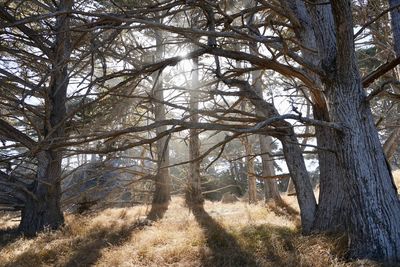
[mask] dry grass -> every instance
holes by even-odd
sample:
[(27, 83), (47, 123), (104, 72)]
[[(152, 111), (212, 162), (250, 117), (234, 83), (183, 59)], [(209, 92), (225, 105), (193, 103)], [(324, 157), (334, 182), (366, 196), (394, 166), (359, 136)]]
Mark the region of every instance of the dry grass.
[[(204, 214), (193, 215), (185, 208), (182, 198), (174, 198), (164, 218), (158, 222), (148, 225), (143, 221), (146, 210), (144, 206), (130, 208), (110, 209), (94, 214), (82, 216), (68, 215), (66, 227), (59, 231), (43, 233), (34, 239), (18, 238), (4, 238), (0, 244), (0, 266), (7, 266), (374, 266), (373, 263), (363, 262), (344, 263), (339, 258), (344, 252), (338, 251), (340, 239), (329, 238), (320, 236), (302, 237), (297, 230), (296, 214), (281, 212), (271, 212), (278, 207), (265, 208), (265, 204), (251, 205), (241, 202), (229, 204), (206, 202)], [(293, 198), (288, 197), (286, 200), (293, 202)]]
[(392, 172), (395, 184), (398, 190), (398, 193), (400, 193), (400, 170), (397, 170)]

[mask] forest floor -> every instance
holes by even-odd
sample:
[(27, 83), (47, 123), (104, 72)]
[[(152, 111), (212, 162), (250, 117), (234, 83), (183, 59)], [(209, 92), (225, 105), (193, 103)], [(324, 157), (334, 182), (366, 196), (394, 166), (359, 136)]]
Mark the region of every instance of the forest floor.
[[(82, 215), (66, 215), (66, 225), (62, 230), (43, 233), (32, 239), (15, 236), (12, 230), (17, 222), (10, 222), (10, 218), (3, 217), (0, 223), (0, 266), (162, 266), (322, 266), (378, 266), (372, 262), (365, 261), (347, 262), (340, 259), (345, 254), (343, 238), (335, 237), (314, 236), (304, 237), (298, 231), (299, 218), (292, 208), (284, 209), (262, 203), (252, 205), (242, 202), (227, 204), (205, 201), (205, 213), (201, 217), (192, 215), (185, 206), (182, 198), (174, 196), (169, 209), (161, 221), (150, 223), (144, 219), (148, 206), (139, 206), (128, 208), (113, 208), (99, 212)], [(295, 208), (295, 197), (283, 197)]]

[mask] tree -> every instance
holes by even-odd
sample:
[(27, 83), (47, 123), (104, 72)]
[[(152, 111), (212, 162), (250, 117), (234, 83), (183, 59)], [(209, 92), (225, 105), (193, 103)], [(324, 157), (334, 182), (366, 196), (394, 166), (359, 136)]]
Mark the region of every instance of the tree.
[[(163, 29), (186, 36), (188, 33), (219, 38), (231, 38), (236, 41), (248, 39), (262, 43), (269, 48), (269, 56), (253, 56), (249, 53), (233, 51), (223, 47), (209, 46), (205, 52), (221, 57), (247, 61), (257, 67), (275, 71), (286, 77), (299, 80), (311, 89), (318, 88), (315, 82), (315, 76), (319, 78), (324, 89), (322, 93), (313, 97), (313, 105), (317, 105), (318, 96), (326, 97), (327, 111), (320, 117), (316, 118), (320, 123), (313, 121), (314, 125), (331, 128), (329, 144), (333, 146), (341, 172), (336, 174), (330, 179), (336, 186), (338, 194), (343, 195), (345, 212), (338, 208), (338, 213), (349, 219), (344, 223), (351, 241), (350, 254), (354, 257), (367, 257), (393, 261), (398, 260), (399, 240), (390, 238), (390, 234), (397, 236), (399, 230), (395, 223), (400, 215), (397, 196), (373, 120), (364, 92), (362, 79), (357, 68), (353, 35), (351, 1), (337, 1), (328, 4), (317, 1), (307, 2), (302, 14), (295, 14), (294, 20), (301, 21), (305, 18), (311, 23), (307, 26), (313, 29), (308, 33), (314, 33), (315, 44), (318, 62), (313, 62), (304, 56), (300, 57), (287, 46), (278, 28), (276, 37), (264, 37), (253, 31), (242, 31), (234, 25), (234, 16), (224, 14), (221, 10), (215, 11), (225, 23), (220, 25), (229, 32), (218, 31), (214, 29), (207, 31), (199, 31), (163, 26)], [(292, 176), (299, 173), (299, 164), (293, 161), (302, 158), (293, 155), (296, 149), (291, 144), (298, 142), (287, 134), (279, 137), (282, 141), (284, 153), (292, 156), (286, 158)], [(315, 204), (301, 206), (302, 211), (310, 216), (302, 217), (304, 225), (313, 224)], [(269, 9), (282, 16), (288, 10), (263, 1), (260, 10)], [(289, 58), (307, 70), (302, 70), (292, 65), (287, 65), (275, 60), (280, 55)], [(242, 82), (226, 80), (228, 85), (241, 87), (246, 93), (251, 92)], [(304, 192), (299, 181), (294, 179), (300, 203)], [(380, 217), (384, 219), (385, 225), (384, 229), (378, 227), (378, 223), (372, 219)], [(282, 121), (278, 128), (289, 127)], [(328, 160), (321, 157), (324, 164), (329, 164)], [(248, 29), (244, 23), (242, 29)], [(271, 110), (264, 106), (262, 110)], [(334, 194), (322, 193), (326, 196)], [(306, 172), (300, 176), (307, 176)], [(377, 245), (370, 246), (371, 242)], [(305, 47), (311, 51), (311, 47)], [(383, 209), (388, 210), (384, 214)]]
[[(30, 154), (36, 158), (37, 162), (36, 176), (33, 183), (28, 186), (28, 191), (24, 195), (21, 219), (19, 228), (25, 235), (33, 235), (47, 227), (55, 229), (64, 223), (64, 219), (60, 206), (61, 187), (60, 187), (62, 152), (48, 147), (48, 145), (41, 145), (54, 139), (62, 139), (65, 135), (66, 97), (69, 78), (68, 64), (71, 53), (71, 43), (70, 18), (68, 14), (72, 10), (73, 0), (62, 0), (56, 7), (57, 12), (62, 13), (56, 17), (53, 28), (54, 40), (46, 40), (24, 24), (17, 24), (17, 30), (38, 48), (44, 56), (43, 60), (48, 62), (49, 70), (48, 78), (46, 78), (47, 86), (41, 88), (13, 76), (13, 80), (20, 84), (30, 84), (32, 92), (37, 88), (44, 99), (44, 117), (39, 130), (44, 139), (37, 142), (4, 120), (1, 120), (1, 136), (8, 140), (19, 143), (28, 149)], [(0, 11), (1, 19), (10, 23), (15, 23), (15, 17), (2, 5)], [(12, 175), (3, 174), (5, 182), (13, 180)], [(3, 72), (4, 77), (12, 78), (13, 74)], [(8, 90), (7, 84), (3, 84), (3, 90)], [(25, 186), (19, 190), (24, 191)]]
[[(397, 196), (397, 191), (393, 183), (390, 171), (383, 152), (364, 91), (361, 79), (356, 62), (353, 34), (353, 27), (350, 1), (333, 1), (331, 6), (310, 5), (309, 8), (314, 30), (316, 33), (317, 45), (324, 73), (321, 77), (325, 88), (325, 96), (328, 100), (330, 119), (335, 122), (340, 122), (345, 128), (341, 131), (335, 133), (339, 163), (343, 166), (346, 171), (343, 176), (333, 177), (339, 180), (345, 194), (346, 224), (351, 243), (350, 254), (354, 257), (362, 257), (380, 259), (391, 261), (399, 260), (400, 239), (391, 238), (400, 234), (397, 222), (400, 215), (400, 208)], [(379, 218), (383, 225), (373, 218)], [(325, 23), (320, 23), (322, 18)], [(313, 4), (319, 4), (316, 0)]]
[[(170, 194), (170, 190), (171, 183), (168, 166), (170, 165), (169, 160), (169, 137), (167, 136), (156, 141), (157, 151), (157, 173), (155, 176), (155, 189), (152, 202), (152, 207), (148, 215), (148, 219), (156, 220), (162, 218), (167, 209), (171, 198)], [(166, 120), (166, 113), (164, 103), (164, 94), (162, 70), (159, 70), (153, 74), (154, 88), (154, 97), (156, 101), (154, 109), (155, 122)], [(155, 32), (156, 40), (156, 51), (155, 62), (162, 59), (164, 51), (161, 32), (156, 30)], [(156, 134), (164, 133), (167, 129), (166, 125), (156, 128)]]
[[(191, 209), (203, 208), (204, 199), (202, 195), (201, 184), (200, 163), (201, 165), (200, 156), (200, 144), (199, 129), (189, 129), (189, 167), (188, 184), (186, 193), (185, 197), (187, 205)], [(199, 116), (197, 112), (199, 108), (198, 104), (199, 100), (199, 69), (198, 58), (194, 58), (192, 61), (193, 66), (192, 69), (192, 77), (189, 92), (189, 104), (191, 115), (190, 121), (194, 123), (199, 123)]]

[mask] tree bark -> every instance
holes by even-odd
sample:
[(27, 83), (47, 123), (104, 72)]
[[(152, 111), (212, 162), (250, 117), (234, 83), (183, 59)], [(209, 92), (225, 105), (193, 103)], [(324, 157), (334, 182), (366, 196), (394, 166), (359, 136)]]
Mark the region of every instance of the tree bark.
[[(315, 126), (315, 132), (318, 147), (323, 148), (317, 150), (318, 156), (320, 176), (320, 189), (318, 205), (313, 231), (318, 232), (339, 232), (344, 230), (342, 206), (344, 202), (344, 195), (343, 191), (340, 187), (339, 177), (343, 175), (344, 171), (342, 167), (338, 162), (337, 157), (334, 153), (336, 147), (333, 129), (319, 126)], [(301, 47), (302, 56), (307, 59), (315, 65), (321, 65), (321, 59), (315, 51), (317, 51), (317, 39), (314, 32), (311, 18), (304, 1), (291, 1), (281, 0), (283, 6), (293, 16), (288, 16), (297, 19), (293, 23), (296, 36), (299, 40)], [(314, 119), (325, 121), (330, 121), (330, 118), (325, 97), (322, 92), (323, 86), (321, 79), (313, 73), (308, 72), (314, 81), (315, 87), (308, 90), (313, 103), (313, 113)], [(318, 7), (320, 13), (326, 15), (329, 20), (330, 5), (322, 5)], [(293, 192), (289, 182), (288, 194)]]
[[(47, 228), (52, 229), (58, 229), (64, 222), (64, 218), (60, 205), (61, 191), (60, 187), (61, 173), (62, 151), (46, 150), (37, 153), (37, 160), (38, 162), (36, 180), (33, 187), (33, 193), (34, 197), (27, 201), (21, 213), (21, 221), (18, 229), (27, 236), (31, 236)], [(68, 63), (71, 52), (71, 40), (69, 26), (69, 15), (64, 14), (57, 17), (55, 26), (56, 38), (53, 50), (54, 58), (50, 83), (47, 92), (47, 97), (45, 101), (45, 105), (47, 109), (44, 126), (45, 138), (48, 140), (61, 139), (65, 137), (65, 126), (63, 120), (66, 114), (66, 107), (65, 107), (68, 82)], [(67, 12), (72, 10), (73, 0), (60, 1), (59, 8), (59, 12)]]
[(296, 189), (297, 197), (300, 209), (300, 213), (303, 233), (308, 235), (311, 231), (314, 223), (317, 206), (314, 194), (307, 170), (305, 164), (301, 149), (298, 145), (298, 142), (294, 132), (293, 128), (290, 128), (290, 134), (283, 136), (279, 138), (282, 144), (284, 156), (291, 176), (293, 180)]
[[(392, 31), (394, 48), (395, 56), (400, 58), (400, 7), (390, 10), (390, 12)], [(398, 147), (398, 142), (400, 135), (400, 128), (398, 127), (393, 129), (388, 138), (385, 142), (383, 148), (386, 156), (389, 162), (390, 162)], [(400, 6), (400, 0), (389, 0), (389, 7)], [(398, 81), (400, 78), (400, 68), (398, 65), (395, 69), (395, 74)], [(395, 85), (396, 94), (400, 93), (400, 89)]]
[[(344, 218), (344, 212), (343, 207), (345, 199), (344, 198), (344, 194), (339, 177), (343, 177), (344, 173), (343, 166), (339, 162), (337, 156), (334, 152), (337, 147), (334, 130), (326, 127), (315, 126), (315, 130), (317, 141), (317, 146), (324, 149), (318, 149), (319, 168), (320, 170), (319, 197), (318, 207), (313, 228), (313, 232), (322, 232), (337, 233), (345, 231)], [(315, 119), (327, 121), (330, 121), (326, 106), (320, 107), (314, 106), (313, 111)]]
[[(382, 149), (369, 107), (364, 101), (365, 97), (360, 80), (356, 78), (352, 81), (340, 80), (329, 89), (329, 98), (332, 105), (330, 106), (333, 121), (342, 122), (348, 130), (342, 135), (338, 134), (336, 138), (339, 142), (338, 152), (340, 164), (344, 166), (347, 171), (340, 181), (347, 195), (345, 204), (347, 223), (347, 230), (351, 241), (350, 250), (351, 256), (358, 258), (368, 258), (381, 260), (394, 261), (400, 260), (400, 215), (400, 207), (396, 188), (388, 165)], [(351, 93), (354, 97), (348, 97), (346, 92)]]
[[(156, 143), (158, 166), (157, 174), (155, 176), (155, 191), (154, 191), (151, 209), (147, 217), (151, 220), (157, 220), (162, 218), (167, 210), (171, 199), (170, 193), (171, 181), (168, 168), (169, 164), (169, 156), (168, 137), (164, 137), (156, 141)], [(154, 89), (154, 98), (160, 102), (155, 103), (154, 113), (155, 117), (155, 121), (162, 121), (166, 119), (165, 114), (165, 106), (162, 102), (164, 99), (164, 94), (162, 82), (162, 73), (161, 70), (153, 73)], [(156, 31), (156, 60), (161, 59), (164, 51), (161, 33), (160, 31)], [(167, 130), (167, 126), (161, 126), (156, 129), (156, 133), (157, 135)]]
[[(260, 151), (262, 155), (262, 176), (271, 176), (275, 175), (273, 160), (268, 153), (271, 153), (271, 137), (269, 136), (259, 135)], [(279, 193), (277, 186), (276, 179), (268, 179), (264, 181), (264, 187), (265, 203), (271, 200), (275, 200), (278, 203), (283, 203)], [(251, 72), (252, 84), (257, 94), (261, 97), (263, 96), (263, 90), (262, 73), (259, 69)], [(258, 48), (256, 43), (249, 43), (250, 51), (251, 55), (256, 55), (259, 53)], [(254, 22), (255, 18), (254, 14), (250, 14), (247, 21), (248, 25), (254, 29), (252, 30), (259, 31), (254, 26)], [(252, 0), (248, 0), (245, 5), (247, 9), (257, 5), (257, 2)], [(262, 116), (262, 112), (256, 105), (256, 114)]]
[[(394, 50), (397, 57), (399, 57), (400, 55), (400, 6), (396, 8), (391, 10), (390, 12), (392, 29), (393, 36), (394, 42)], [(400, 0), (389, 0), (389, 5), (390, 7), (399, 6), (400, 4)]]
[(326, 74), (322, 80), (325, 87), (325, 95), (328, 101), (328, 108), (331, 121), (342, 124), (346, 130), (342, 132), (335, 132), (335, 142), (338, 160), (344, 171), (344, 175), (337, 178), (345, 195), (345, 223), (350, 242), (349, 255), (355, 258), (368, 258), (378, 260), (394, 262), (400, 260), (400, 205), (392, 176), (381, 146), (370, 108), (366, 99), (356, 61), (354, 43), (351, 1), (345, 0), (331, 1), (332, 9), (331, 15), (320, 11), (321, 5), (310, 5), (314, 30), (319, 36), (317, 40), (319, 53), (321, 57), (322, 67)]
[(21, 212), (21, 221), (18, 229), (26, 236), (33, 236), (37, 233), (45, 229), (50, 229), (54, 230), (59, 228), (64, 223), (64, 219), (60, 204), (61, 190), (59, 179), (61, 176), (61, 158), (58, 152), (43, 151), (38, 154), (38, 169), (33, 191), (34, 198), (30, 197), (26, 202), (24, 207)]

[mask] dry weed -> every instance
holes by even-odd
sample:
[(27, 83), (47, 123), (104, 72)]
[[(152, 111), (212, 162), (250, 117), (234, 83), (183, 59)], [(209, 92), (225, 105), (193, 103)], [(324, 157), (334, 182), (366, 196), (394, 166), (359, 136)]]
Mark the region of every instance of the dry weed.
[[(322, 236), (302, 237), (297, 229), (296, 214), (284, 209), (262, 203), (251, 205), (241, 202), (226, 204), (206, 201), (204, 214), (192, 215), (185, 206), (183, 198), (175, 197), (162, 220), (150, 224), (145, 221), (146, 206), (109, 209), (93, 214), (66, 216), (66, 226), (59, 231), (42, 233), (32, 240), (21, 237), (1, 243), (0, 266), (202, 266), (376, 266), (370, 262), (357, 262), (347, 263), (341, 260), (344, 251), (340, 251), (340, 239)], [(283, 197), (296, 210), (296, 197)], [(2, 223), (3, 231), (9, 225)]]

